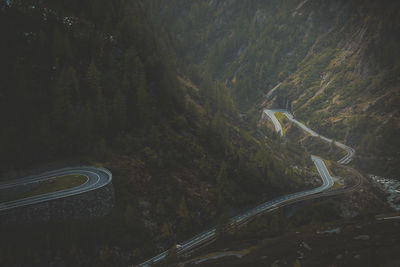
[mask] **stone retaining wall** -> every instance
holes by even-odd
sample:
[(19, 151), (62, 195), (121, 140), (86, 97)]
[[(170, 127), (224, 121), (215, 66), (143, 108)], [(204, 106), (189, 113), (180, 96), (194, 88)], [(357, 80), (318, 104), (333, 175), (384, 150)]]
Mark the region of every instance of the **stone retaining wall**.
[(80, 194), (66, 197), (26, 206), (20, 207), (5, 211), (0, 212), (0, 224), (9, 224), (45, 222), (52, 220), (79, 219), (101, 216), (108, 214), (114, 206), (115, 201), (113, 184), (112, 183), (95, 190)]

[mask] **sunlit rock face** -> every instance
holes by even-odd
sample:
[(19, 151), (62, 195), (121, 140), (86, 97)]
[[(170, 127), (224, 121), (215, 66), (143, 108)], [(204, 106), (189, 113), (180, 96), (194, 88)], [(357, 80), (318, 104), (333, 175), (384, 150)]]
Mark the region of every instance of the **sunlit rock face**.
[(385, 191), (387, 201), (392, 208), (398, 211), (400, 211), (400, 181), (393, 179), (378, 176), (374, 175), (369, 175), (369, 176), (376, 186), (382, 190), (384, 193)]

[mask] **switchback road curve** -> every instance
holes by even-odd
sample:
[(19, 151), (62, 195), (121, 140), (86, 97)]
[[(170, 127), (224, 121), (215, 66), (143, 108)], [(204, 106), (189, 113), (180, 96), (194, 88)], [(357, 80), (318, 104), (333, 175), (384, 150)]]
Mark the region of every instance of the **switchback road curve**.
[(112, 182), (112, 174), (108, 169), (85, 166), (81, 167), (65, 168), (57, 170), (46, 172), (39, 175), (29, 176), (24, 178), (11, 181), (10, 182), (0, 183), (0, 194), (2, 190), (12, 190), (13, 187), (24, 186), (34, 183), (38, 183), (53, 179), (56, 177), (68, 175), (84, 175), (87, 179), (84, 183), (78, 186), (62, 190), (16, 200), (7, 202), (0, 203), (0, 211), (4, 211), (19, 207), (30, 205), (71, 196), (81, 194), (101, 188)]
[[(281, 126), (275, 115), (276, 112), (280, 112), (284, 114), (290, 121), (294, 123), (303, 130), (311, 135), (311, 136), (318, 137), (325, 141), (329, 143), (333, 142), (333, 140), (324, 136), (320, 135), (314, 131), (312, 130), (302, 123), (296, 120), (292, 114), (288, 111), (284, 109), (264, 109), (263, 113), (267, 115), (270, 118), (274, 125), (276, 131), (280, 133), (282, 137), (284, 135), (283, 134)], [(347, 155), (338, 161), (338, 163), (343, 164), (347, 164), (351, 161), (355, 154), (355, 150), (352, 148), (339, 142), (335, 141), (334, 144), (347, 152)], [(276, 124), (277, 121), (279, 125)]]

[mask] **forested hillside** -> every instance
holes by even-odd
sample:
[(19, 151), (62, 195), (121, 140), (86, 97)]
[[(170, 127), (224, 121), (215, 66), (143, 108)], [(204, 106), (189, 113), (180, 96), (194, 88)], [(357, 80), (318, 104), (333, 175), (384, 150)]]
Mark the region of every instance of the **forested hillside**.
[(259, 0), (243, 1), (166, 1), (152, 0), (152, 9), (159, 10), (159, 17), (176, 36), (178, 52), (182, 60), (191, 64), (187, 72), (195, 78), (198, 72), (209, 75), (225, 84), (231, 89), (241, 111), (268, 106), (287, 108), (293, 107), (295, 115), (323, 134), (342, 140), (355, 147), (358, 155), (356, 164), (364, 170), (399, 177), (399, 136), (400, 69), (399, 34), (400, 26), (399, 15), (400, 5), (398, 1), (320, 1), (310, 0), (264, 1)]
[(70, 2), (67, 6), (61, 1), (45, 1), (13, 2), (10, 7), (2, 1), (1, 12), (1, 89), (1, 119), (2, 123), (1, 154), (5, 160), (0, 163), (6, 167), (19, 167), (29, 163), (80, 154), (102, 153), (109, 146), (124, 146), (121, 140), (126, 133), (133, 131), (145, 132), (150, 130), (152, 125), (163, 119), (170, 118), (183, 111), (184, 106), (182, 92), (177, 80), (173, 56), (168, 48), (168, 38), (151, 23), (147, 23), (139, 4), (134, 1)]
[[(318, 185), (319, 178), (303, 145), (319, 150), (321, 145), (302, 138), (304, 133), (289, 124), (286, 136), (281, 138), (260, 121), (262, 108), (291, 108), (296, 117), (321, 134), (337, 139), (355, 148), (357, 157), (352, 163), (365, 171), (399, 177), (399, 137), (400, 36), (399, 3), (395, 1), (261, 0), (167, 0), (70, 0), (7, 0), (0, 3), (0, 180), (7, 180), (50, 169), (74, 165), (96, 165), (112, 170), (116, 201), (115, 207), (108, 216), (86, 220), (51, 221), (41, 224), (0, 225), (0, 266), (131, 266), (166, 249), (216, 224), (219, 235), (223, 233), (229, 217), (272, 198)], [(331, 210), (321, 206), (314, 216), (303, 215), (304, 224), (323, 218)], [(262, 221), (247, 229), (252, 239), (256, 239), (266, 222)], [(285, 228), (280, 212), (272, 222), (279, 231)], [(354, 203), (352, 194), (345, 204)], [(368, 210), (370, 201), (361, 206)]]
[(70, 266), (123, 266), (137, 262), (215, 223), (224, 224), (229, 216), (248, 206), (284, 193), (305, 188), (304, 174), (290, 165), (303, 163), (309, 158), (298, 151), (289, 153), (279, 142), (279, 138), (268, 131), (268, 141), (255, 130), (260, 114), (256, 112), (251, 125), (239, 116), (230, 90), (224, 83), (212, 81), (212, 75), (188, 75), (186, 63), (176, 57), (177, 42), (155, 18), (156, 9), (135, 1), (1, 1), (0, 6), (0, 119), (2, 126), (0, 133), (0, 167), (3, 180), (59, 166), (95, 164), (112, 170), (117, 205), (109, 216), (88, 221), (51, 222), (40, 225), (1, 226), (0, 264), (6, 266), (46, 266), (52, 263)]

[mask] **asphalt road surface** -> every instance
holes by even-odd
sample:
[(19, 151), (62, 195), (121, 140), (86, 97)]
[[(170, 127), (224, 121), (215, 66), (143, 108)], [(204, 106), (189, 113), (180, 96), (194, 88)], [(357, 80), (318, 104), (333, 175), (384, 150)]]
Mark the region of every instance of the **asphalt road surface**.
[[(322, 185), (316, 188), (295, 193), (283, 196), (273, 199), (258, 206), (234, 217), (230, 219), (229, 224), (233, 225), (242, 223), (255, 216), (266, 212), (274, 210), (286, 204), (295, 200), (304, 199), (305, 197), (321, 193), (332, 187), (334, 183), (334, 179), (329, 173), (323, 160), (317, 156), (312, 155), (311, 157), (315, 165), (322, 180)], [(188, 240), (177, 245), (177, 254), (183, 254), (214, 239), (216, 235), (216, 228), (215, 227), (203, 232)], [(282, 128), (279, 122), (274, 115), (275, 112), (283, 112), (288, 118), (288, 119), (293, 121), (300, 126), (300, 127), (314, 136), (321, 136), (310, 129), (293, 118), (293, 116), (285, 110), (264, 110), (264, 112), (272, 121), (275, 127), (276, 131), (282, 133)], [(168, 251), (165, 251), (144, 262), (139, 265), (140, 267), (149, 266), (162, 260), (168, 256)]]
[(56, 177), (75, 174), (84, 176), (88, 179), (84, 183), (76, 187), (66, 189), (58, 191), (35, 196), (25, 198), (7, 202), (0, 203), (0, 211), (8, 210), (19, 207), (62, 198), (87, 192), (100, 188), (109, 184), (112, 180), (112, 173), (106, 169), (91, 167), (76, 167), (72, 168), (67, 168), (46, 172), (39, 175), (29, 176), (24, 178), (3, 183), (0, 184), (0, 195), (2, 190), (9, 190), (13, 187), (24, 186), (33, 183), (39, 183), (44, 181), (53, 179)]
[(274, 125), (275, 129), (276, 132), (280, 133), (281, 136), (283, 136), (283, 132), (282, 127), (279, 121), (274, 114), (275, 112), (279, 112), (280, 111), (272, 110), (265, 109), (263, 112), (267, 115)]
[[(319, 195), (332, 195), (337, 194), (337, 192), (325, 193), (325, 191), (333, 186), (334, 180), (330, 174), (324, 162), (320, 157), (312, 155), (311, 158), (315, 165), (322, 180), (322, 185), (316, 188), (295, 193), (283, 196), (273, 199), (230, 219), (229, 224), (232, 225), (239, 224), (246, 221), (251, 218), (260, 214), (274, 210), (289, 203), (309, 197), (313, 197)], [(330, 143), (332, 139), (322, 136), (312, 130), (294, 118), (293, 115), (286, 110), (282, 109), (266, 109), (262, 112), (267, 116), (268, 116), (274, 125), (277, 132), (283, 135), (282, 127), (279, 121), (275, 116), (275, 112), (282, 112), (286, 117), (312, 136), (319, 137), (323, 140)], [(216, 234), (216, 229), (214, 227), (190, 239), (177, 245), (177, 255), (188, 252), (194, 248), (202, 245), (214, 239)], [(346, 164), (350, 162), (355, 153), (354, 149), (339, 142), (335, 142), (335, 145), (347, 151), (347, 155), (338, 161), (340, 164)], [(168, 251), (165, 251), (138, 265), (139, 267), (149, 266), (162, 260), (168, 256)], [(354, 190), (355, 187), (343, 190), (343, 192)]]
[[(322, 159), (313, 155), (312, 159), (317, 168), (322, 180), (322, 184), (320, 187), (291, 194), (283, 196), (273, 199), (258, 206), (234, 217), (230, 219), (229, 224), (232, 226), (236, 224), (239, 224), (257, 215), (274, 210), (294, 200), (302, 198), (311, 195), (323, 192), (333, 186), (334, 180), (327, 169)], [(215, 238), (216, 232), (216, 228), (214, 227), (178, 245), (177, 250), (178, 255), (189, 251), (194, 248), (206, 243)], [(165, 251), (142, 263), (143, 264), (137, 265), (143, 267), (145, 266), (149, 266), (162, 260), (167, 257), (169, 251)]]
[[(294, 123), (298, 126), (303, 130), (311, 135), (311, 136), (318, 137), (325, 141), (329, 143), (331, 143), (333, 140), (324, 136), (320, 135), (303, 124), (295, 119), (291, 113), (286, 110), (282, 109), (265, 109), (263, 112), (269, 116), (275, 127), (275, 129), (277, 129), (276, 122), (274, 121), (278, 121), (275, 116), (275, 112), (280, 112), (284, 114), (290, 121)], [(338, 161), (338, 163), (343, 164), (347, 164), (351, 161), (355, 154), (355, 150), (354, 149), (339, 142), (335, 141), (334, 144), (347, 152), (347, 155)], [(280, 130), (281, 136), (282, 134), (282, 130)]]

